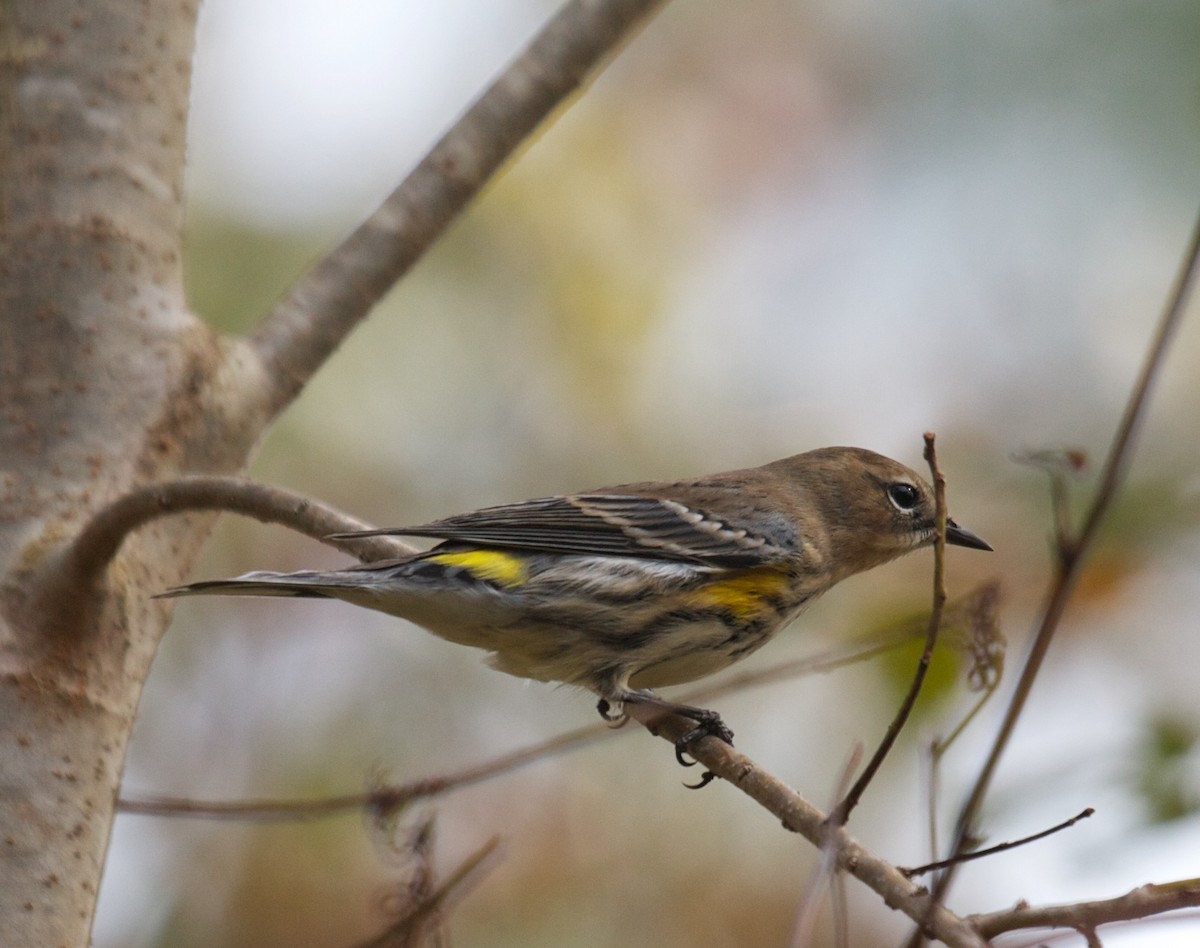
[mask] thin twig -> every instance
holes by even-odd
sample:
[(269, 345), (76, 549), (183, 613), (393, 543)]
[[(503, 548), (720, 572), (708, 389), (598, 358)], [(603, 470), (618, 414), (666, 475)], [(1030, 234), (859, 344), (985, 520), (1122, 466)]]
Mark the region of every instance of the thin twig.
[(928, 431), (924, 436), (924, 456), (929, 465), (935, 491), (936, 531), (934, 554), (933, 599), (925, 644), (909, 690), (874, 754), (846, 796), (830, 814), (830, 820), (839, 825), (844, 825), (887, 756), (912, 712), (925, 680), (936, 644), (946, 597), (944, 582), (944, 554), (947, 517), (945, 499), (945, 479), (937, 464), (934, 433)]
[(482, 867), (498, 851), (501, 841), (500, 836), (493, 836), (464, 860), (444, 882), (380, 934), (366, 942), (359, 943), (358, 948), (383, 948), (398, 945), (420, 943), (412, 940), (434, 916), (441, 914), (454, 902), (460, 900), (474, 885)]
[(979, 698), (972, 706), (947, 737), (939, 739), (933, 742), (930, 749), (935, 761), (941, 757), (967, 728), (998, 689), (1000, 679), (996, 678), (989, 682), (982, 691)]
[(514, 152), (664, 0), (573, 0), (554, 16), (518, 58), (484, 92), (375, 212), (296, 282), (292, 289), (252, 334), (249, 341), (262, 360), (268, 385), (255, 397), (265, 400), (264, 408), (271, 416), (287, 405), (334, 350), (388, 290), (403, 276)]
[(926, 791), (926, 816), (928, 832), (929, 852), (929, 859), (935, 859), (940, 850), (938, 832), (938, 801), (940, 785), (940, 777), (939, 760), (934, 756), (935, 742), (931, 742), (922, 754), (923, 770), (927, 782)]
[(1015, 840), (1008, 841), (980, 850), (975, 850), (953, 857), (912, 868), (898, 867), (901, 873), (911, 879), (929, 872), (944, 869), (955, 863), (964, 863), (993, 855), (1043, 839), (1073, 826), (1082, 820), (1091, 817), (1094, 813), (1094, 808), (1088, 807), (1075, 816), (1052, 827), (1034, 834)]
[(958, 645), (970, 658), (967, 681), (969, 689), (981, 693), (978, 699), (946, 737), (933, 740), (923, 755), (924, 769), (927, 780), (927, 815), (930, 842), (929, 859), (936, 859), (939, 851), (937, 820), (941, 759), (997, 691), (1003, 676), (1006, 642), (1000, 630), (997, 611), (1000, 595), (1000, 584), (993, 580), (982, 584), (957, 603), (947, 607), (943, 624), (952, 629), (961, 621), (966, 624), (966, 636)]
[[(963, 853), (974, 830), (975, 821), (999, 764), (1022, 713), (1076, 583), (1083, 561), (1120, 486), (1134, 449), (1137, 431), (1146, 411), (1152, 389), (1173, 339), (1185, 314), (1185, 304), (1196, 280), (1200, 261), (1200, 221), (1198, 217), (1142, 368), (1132, 390), (1100, 476), (1097, 490), (1080, 530), (1074, 535), (1073, 542), (1059, 549), (1059, 566), (1053, 579), (1043, 615), (999, 730), (958, 818), (951, 855)], [(944, 899), (957, 867), (952, 865), (938, 879), (934, 891), (936, 900)], [(922, 939), (915, 933), (909, 945), (916, 945)]]
[[(363, 810), (389, 815), (419, 799), (433, 797), (501, 775), (550, 757), (617, 736), (620, 732), (603, 723), (584, 726), (449, 775), (426, 778), (356, 793), (305, 801), (277, 800), (208, 801), (166, 796), (123, 797), (117, 804), (118, 812), (134, 815), (228, 820), (265, 821), (310, 820)], [(728, 693), (777, 682), (783, 678), (826, 672), (873, 656), (903, 643), (908, 637), (888, 636), (885, 642), (871, 641), (828, 649), (808, 659), (792, 660), (683, 694), (680, 699), (688, 704)]]
[(1078, 476), (1086, 467), (1087, 457), (1085, 452), (1077, 448), (1035, 449), (1016, 453), (1011, 458), (1015, 463), (1041, 468), (1048, 476), (1055, 549), (1060, 550), (1074, 544), (1074, 527), (1070, 510), (1070, 493), (1067, 480), (1068, 475)]
[[(708, 768), (745, 793), (782, 821), (785, 827), (804, 836), (816, 846), (828, 845), (836, 855), (836, 866), (859, 879), (882, 896), (886, 905), (906, 913), (912, 920), (923, 920), (934, 936), (955, 948), (984, 948), (984, 942), (959, 918), (941, 906), (931, 906), (925, 889), (908, 881), (887, 862), (860, 846), (840, 827), (829, 824), (822, 813), (781, 782), (724, 743), (705, 738), (690, 745), (689, 753)], [(119, 812), (229, 819), (249, 819), (315, 817), (351, 810), (376, 809), (381, 817), (393, 816), (404, 806), (417, 799), (483, 779), (493, 773), (535, 760), (546, 752), (539, 746), (453, 776), (419, 781), (375, 793), (358, 794), (301, 805), (271, 801), (230, 804), (201, 804), (193, 801), (165, 799), (123, 800), (118, 805)], [(654, 723), (662, 736), (673, 744), (695, 725), (685, 719), (669, 716)], [(610, 730), (602, 725), (586, 729), (597, 739)], [(579, 732), (555, 740), (565, 746)], [(641, 711), (641, 706), (630, 706), (631, 716)]]
[(205, 801), (165, 796), (152, 796), (119, 799), (117, 812), (139, 815), (258, 821), (283, 821), (317, 819), (354, 811), (370, 810), (383, 817), (391, 816), (416, 801), (475, 784), (526, 765), (611, 736), (612, 728), (602, 723), (580, 728), (451, 774), (419, 779), (396, 785), (377, 788), (357, 793), (306, 801), (278, 800)]
[[(792, 934), (789, 944), (790, 948), (808, 948), (812, 943), (820, 901), (820, 896), (827, 880), (837, 880), (835, 838), (831, 832), (821, 848), (821, 859), (810, 876), (794, 922)], [(863, 750), (861, 743), (856, 743), (841, 770), (833, 792), (831, 804), (836, 804), (846, 793), (853, 775), (861, 761)]]
[(835, 873), (831, 883), (832, 922), (833, 934), (835, 941), (834, 948), (850, 948), (850, 915), (848, 906), (846, 881), (843, 873)]
[(393, 852), (413, 864), (406, 880), (398, 884), (385, 903), (387, 914), (392, 917), (387, 928), (368, 944), (389, 948), (424, 948), (441, 944), (440, 933), (440, 912), (429, 903), (435, 889), (435, 875), (433, 860), (436, 838), (436, 818), (431, 812), (423, 815), (405, 829), (403, 842), (392, 844)]
[(987, 681), (978, 699), (972, 706), (947, 737), (931, 741), (927, 751), (928, 804), (927, 815), (929, 824), (930, 850), (931, 858), (935, 857), (939, 849), (937, 829), (937, 804), (940, 781), (939, 777), (941, 760), (945, 754), (999, 689), (1000, 677), (996, 676)]
[(823, 674), (876, 657), (911, 641), (915, 636), (906, 628), (887, 632), (859, 642), (832, 647), (814, 655), (786, 661), (757, 670), (746, 671), (723, 678), (717, 683), (705, 685), (687, 692), (679, 698), (682, 702), (692, 704), (702, 702), (750, 687), (757, 687), (809, 674)]

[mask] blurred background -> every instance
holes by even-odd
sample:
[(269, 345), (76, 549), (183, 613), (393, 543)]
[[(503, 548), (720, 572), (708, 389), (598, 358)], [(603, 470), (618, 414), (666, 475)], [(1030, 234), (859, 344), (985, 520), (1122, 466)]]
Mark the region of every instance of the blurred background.
[[(1078, 447), (1092, 459), (1072, 489), (1081, 510), (1143, 355), (1200, 203), (1200, 6), (1191, 1), (1043, 0), (878, 3), (865, 0), (695, 0), (669, 5), (508, 169), (337, 354), (265, 441), (252, 476), (310, 494), (381, 525), (401, 525), (527, 496), (749, 466), (825, 444), (861, 444), (920, 467), (921, 432), (936, 430), (954, 517), (992, 542), (996, 553), (949, 552), (951, 597), (998, 578), (1011, 684), (1049, 581), (1051, 520), (1046, 477), (1011, 460), (1027, 449)], [(1195, 304), (1157, 387), (1129, 479), (1091, 561), (983, 816), (989, 843), (1034, 833), (1093, 805), (1096, 817), (1050, 840), (974, 864), (961, 873), (950, 903), (960, 913), (1118, 895), (1142, 883), (1200, 875), (1200, 634), (1199, 329)], [(231, 334), (249, 329), (301, 271), (375, 206), (555, 9), (532, 0), (206, 0), (201, 17), (190, 144), (190, 296), (205, 320)], [(475, 654), (385, 617), (331, 602), (184, 601), (145, 691), (124, 790), (207, 799), (308, 798), (453, 771), (596, 720), (589, 695), (498, 675)], [(815, 853), (726, 785), (690, 793), (667, 745), (632, 727), (589, 747), (422, 805), (405, 819), (436, 813), (435, 869), (444, 875), (497, 832), (503, 854), (450, 916), (451, 941), (468, 946), (784, 945)], [(96, 928), (96, 946), (347, 946), (379, 930), (412, 871), (362, 817), (269, 826), (119, 817)], [(743, 751), (824, 807), (856, 742), (874, 748), (912, 671), (914, 651), (719, 699)], [(930, 859), (921, 748), (953, 727), (973, 702), (961, 664), (939, 680), (852, 821), (852, 833), (874, 851), (908, 866)], [(921, 554), (841, 585), (744, 667), (760, 668), (871, 635), (927, 607), (931, 557)], [(343, 564), (336, 553), (279, 529), (225, 517), (194, 577)], [(942, 762), (940, 817), (943, 836), (994, 732), (1002, 700), (994, 700)], [(851, 880), (852, 945), (895, 944), (908, 925)], [(1106, 946), (1195, 945), (1200, 920), (1104, 930)], [(827, 910), (815, 944), (829, 944)]]

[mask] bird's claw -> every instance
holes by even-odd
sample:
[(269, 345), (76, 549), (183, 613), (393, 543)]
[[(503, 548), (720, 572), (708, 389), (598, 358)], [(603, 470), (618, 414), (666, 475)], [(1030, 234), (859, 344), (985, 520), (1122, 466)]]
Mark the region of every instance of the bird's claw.
[[(698, 761), (685, 758), (690, 743), (705, 737), (714, 737), (731, 746), (733, 742), (733, 732), (715, 712), (706, 712), (704, 716), (693, 717), (696, 725), (675, 742), (675, 756), (680, 765), (686, 767), (694, 766)], [(691, 789), (701, 789), (716, 779), (717, 775), (711, 771), (705, 771), (696, 784), (684, 784)]]
[[(649, 693), (636, 692), (628, 695), (617, 703), (623, 710), (619, 713), (613, 713), (613, 703), (602, 697), (597, 701), (597, 710), (603, 719), (613, 727), (621, 727), (629, 718), (624, 709), (626, 702), (637, 701), (659, 708), (664, 713), (680, 715), (693, 722), (694, 726), (683, 734), (674, 744), (676, 759), (681, 766), (694, 767), (698, 761), (689, 758), (688, 749), (691, 744), (706, 737), (714, 737), (732, 747), (734, 734), (717, 713), (710, 710), (666, 702)], [(697, 783), (684, 785), (692, 789), (700, 789), (712, 782), (718, 776), (713, 771), (704, 771)], [(650, 723), (651, 732), (657, 733), (657, 729)]]
[(686, 788), (696, 790), (702, 789), (719, 776), (713, 771), (706, 770), (701, 776), (698, 782), (694, 783), (685, 783), (682, 785)]

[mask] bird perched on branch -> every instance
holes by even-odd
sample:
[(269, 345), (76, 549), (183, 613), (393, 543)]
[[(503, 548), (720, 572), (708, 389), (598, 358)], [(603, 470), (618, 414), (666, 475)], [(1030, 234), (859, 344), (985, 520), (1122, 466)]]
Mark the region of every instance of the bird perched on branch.
[[(865, 449), (829, 446), (753, 468), (670, 482), (636, 483), (485, 508), (418, 526), (340, 534), (339, 538), (387, 535), (429, 537), (443, 541), (424, 553), (332, 571), (253, 572), (231, 579), (193, 583), (160, 594), (167, 597), (207, 594), (332, 598), (402, 617), (451, 642), (488, 650), (494, 667), (516, 676), (583, 686), (598, 695), (600, 714), (613, 721), (626, 705), (639, 704), (682, 715), (696, 724), (676, 745), (679, 760), (690, 741), (709, 734), (730, 742), (733, 735), (716, 712), (668, 701), (649, 689), (692, 681), (725, 668), (759, 649), (817, 596), (844, 579), (934, 542), (936, 532), (934, 491), (918, 474), (900, 463)], [(982, 550), (992, 549), (981, 537), (947, 520), (946, 543)]]

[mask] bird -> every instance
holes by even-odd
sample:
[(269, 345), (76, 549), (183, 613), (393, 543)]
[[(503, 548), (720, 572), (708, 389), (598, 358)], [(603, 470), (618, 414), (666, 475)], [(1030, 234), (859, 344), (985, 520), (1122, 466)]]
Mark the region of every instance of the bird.
[[(670, 482), (638, 482), (493, 506), (415, 526), (336, 534), (335, 539), (381, 536), (421, 537), (439, 541), (425, 552), (333, 570), (256, 571), (228, 579), (200, 581), (163, 591), (162, 599), (207, 594), (335, 599), (403, 618), (450, 642), (487, 650), (493, 667), (518, 677), (578, 686), (593, 692), (603, 718), (621, 723), (628, 705), (641, 705), (682, 716), (694, 725), (675, 744), (680, 763), (693, 740), (710, 735), (732, 744), (733, 734), (717, 712), (667, 700), (656, 689), (693, 681), (724, 669), (757, 651), (821, 594), (843, 580), (933, 543), (937, 532), (934, 490), (920, 475), (899, 462), (864, 448), (837, 446), (816, 449), (759, 466)], [(947, 518), (944, 542), (965, 548), (992, 550), (984, 539)]]

